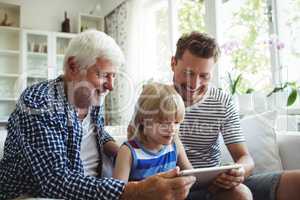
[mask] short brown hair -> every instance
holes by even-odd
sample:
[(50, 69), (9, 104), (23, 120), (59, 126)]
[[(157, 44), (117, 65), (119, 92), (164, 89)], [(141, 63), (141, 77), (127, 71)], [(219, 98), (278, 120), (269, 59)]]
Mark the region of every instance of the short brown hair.
[(220, 52), (219, 46), (218, 45), (215, 39), (204, 33), (194, 31), (190, 33), (182, 35), (179, 39), (176, 46), (177, 46), (175, 57), (177, 60), (182, 58), (183, 54), (185, 50), (189, 50), (193, 55), (204, 58), (209, 58), (213, 57), (215, 62), (217, 62)]

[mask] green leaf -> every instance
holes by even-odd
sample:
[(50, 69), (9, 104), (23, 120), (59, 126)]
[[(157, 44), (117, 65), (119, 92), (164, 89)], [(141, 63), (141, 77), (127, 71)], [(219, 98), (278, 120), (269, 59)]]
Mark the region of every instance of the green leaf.
[(246, 94), (249, 94), (254, 92), (255, 90), (253, 88), (249, 88), (246, 90)]
[(297, 90), (295, 89), (293, 89), (288, 97), (287, 104), (287, 106), (292, 106), (290, 105), (294, 104), (295, 100), (296, 102), (297, 96)]
[(269, 97), (274, 93), (278, 93), (276, 92), (282, 91), (286, 88), (289, 87), (287, 86), (291, 84), (288, 82), (285, 83), (285, 84), (274, 88), (267, 96), (268, 97)]
[(243, 74), (239, 74), (239, 75), (236, 79), (233, 84), (232, 90), (232, 94), (235, 94), (237, 90), (237, 87), (241, 79), (242, 75)]

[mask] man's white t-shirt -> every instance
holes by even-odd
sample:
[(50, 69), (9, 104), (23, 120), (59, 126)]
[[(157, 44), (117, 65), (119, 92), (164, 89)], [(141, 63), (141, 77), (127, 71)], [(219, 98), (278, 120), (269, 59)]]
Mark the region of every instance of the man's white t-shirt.
[(96, 176), (98, 175), (98, 166), (100, 163), (100, 159), (98, 146), (97, 142), (98, 142), (97, 138), (97, 134), (95, 131), (95, 125), (91, 123), (91, 121), (90, 112), (89, 112), (82, 122), (82, 126), (83, 134), (81, 144), (81, 149), (80, 156), (83, 163), (84, 173), (85, 175)]

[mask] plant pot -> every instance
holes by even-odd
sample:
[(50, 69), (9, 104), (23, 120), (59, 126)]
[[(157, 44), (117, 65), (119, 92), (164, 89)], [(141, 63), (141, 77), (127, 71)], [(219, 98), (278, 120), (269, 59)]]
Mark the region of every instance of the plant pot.
[(287, 108), (287, 104), (288, 92), (286, 91), (281, 91), (283, 92), (278, 92), (274, 93), (270, 96), (267, 98), (268, 108), (270, 110), (280, 110), (285, 109)]
[(239, 112), (239, 103), (238, 96), (239, 95), (235, 94), (233, 95), (232, 96), (232, 100), (235, 107), (238, 112)]
[(261, 91), (259, 91), (252, 93), (253, 95), (253, 101), (254, 111), (257, 113), (262, 113), (267, 111), (268, 110), (268, 106), (266, 93), (265, 93)]
[(253, 113), (254, 111), (253, 94), (239, 94), (241, 95), (237, 95), (238, 99), (239, 107), (239, 111), (240, 115), (247, 115)]

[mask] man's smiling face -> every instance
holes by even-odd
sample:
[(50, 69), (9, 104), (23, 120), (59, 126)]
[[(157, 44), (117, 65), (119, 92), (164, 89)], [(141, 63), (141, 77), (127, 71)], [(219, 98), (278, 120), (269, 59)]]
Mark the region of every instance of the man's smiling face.
[(186, 103), (186, 104), (190, 105), (198, 101), (204, 94), (208, 86), (209, 80), (210, 82), (214, 63), (214, 58), (204, 58), (198, 57), (192, 54), (189, 50), (185, 50), (185, 51), (180, 59), (172, 58), (172, 70), (174, 73), (173, 79), (175, 87), (177, 91), (182, 97)]

